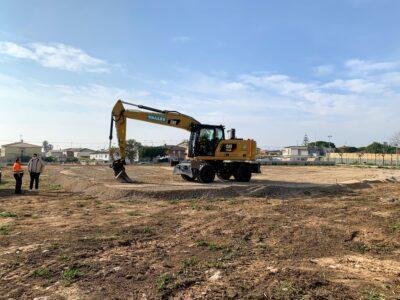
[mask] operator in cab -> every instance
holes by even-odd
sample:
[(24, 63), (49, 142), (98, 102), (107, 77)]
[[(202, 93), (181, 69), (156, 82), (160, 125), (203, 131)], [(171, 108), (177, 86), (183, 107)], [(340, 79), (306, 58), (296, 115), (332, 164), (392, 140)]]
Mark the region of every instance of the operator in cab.
[(15, 190), (15, 194), (21, 194), (22, 192), (22, 180), (24, 172), (19, 158), (17, 158), (13, 166), (14, 177), (16, 181)]

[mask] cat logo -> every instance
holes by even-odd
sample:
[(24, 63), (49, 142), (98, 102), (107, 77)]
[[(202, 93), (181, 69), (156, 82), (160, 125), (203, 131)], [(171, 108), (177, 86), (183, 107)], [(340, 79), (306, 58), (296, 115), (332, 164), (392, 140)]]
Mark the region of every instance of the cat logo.
[(180, 120), (178, 119), (169, 119), (168, 122), (169, 125), (175, 125), (175, 126), (179, 124), (180, 122)]

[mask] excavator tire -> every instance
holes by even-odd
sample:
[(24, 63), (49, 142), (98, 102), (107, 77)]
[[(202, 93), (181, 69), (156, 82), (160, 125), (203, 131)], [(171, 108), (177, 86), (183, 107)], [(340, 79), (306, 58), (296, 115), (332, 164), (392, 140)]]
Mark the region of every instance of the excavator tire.
[(181, 177), (186, 181), (192, 182), (195, 181), (195, 178), (193, 178), (187, 175), (183, 174), (181, 174)]
[(234, 175), (235, 180), (239, 182), (249, 182), (251, 178), (252, 175), (251, 170), (248, 165), (242, 164), (241, 164), (236, 170), (233, 175)]
[(200, 168), (198, 177), (198, 181), (202, 183), (210, 183), (214, 181), (216, 173), (214, 167), (208, 164), (205, 164)]

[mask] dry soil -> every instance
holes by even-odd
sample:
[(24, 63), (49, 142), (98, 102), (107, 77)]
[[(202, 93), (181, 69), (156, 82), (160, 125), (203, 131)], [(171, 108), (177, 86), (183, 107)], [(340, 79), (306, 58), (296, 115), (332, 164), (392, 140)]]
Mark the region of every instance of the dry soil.
[(2, 178), (8, 181), (0, 185), (0, 299), (32, 299), (36, 297), (51, 299), (295, 299), (400, 299), (400, 175), (400, 170), (339, 167), (262, 167), (263, 174), (256, 175), (250, 184), (217, 181), (209, 185), (185, 182), (179, 177), (171, 175), (171, 167), (141, 165), (128, 167), (128, 174), (138, 182), (130, 185), (114, 181), (111, 170), (104, 166), (58, 166), (48, 167), (42, 177), (41, 191), (14, 196), (10, 171), (6, 170)]

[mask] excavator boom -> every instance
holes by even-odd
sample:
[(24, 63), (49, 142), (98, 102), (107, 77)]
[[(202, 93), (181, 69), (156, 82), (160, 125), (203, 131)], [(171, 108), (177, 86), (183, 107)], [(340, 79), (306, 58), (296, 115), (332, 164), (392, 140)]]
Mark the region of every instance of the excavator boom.
[[(125, 172), (126, 146), (126, 127), (127, 119), (132, 119), (167, 126), (184, 129), (191, 132), (192, 126), (201, 123), (191, 117), (176, 111), (162, 110), (142, 105), (135, 104), (118, 100), (112, 111), (110, 131), (110, 156), (112, 160), (112, 165), (116, 178), (122, 182), (126, 182), (130, 183), (133, 182)], [(115, 154), (111, 146), (111, 142), (113, 137), (113, 132), (114, 122), (116, 128), (119, 150), (119, 158), (115, 160)], [(124, 104), (127, 105), (136, 107), (142, 110), (132, 110), (124, 108)]]

